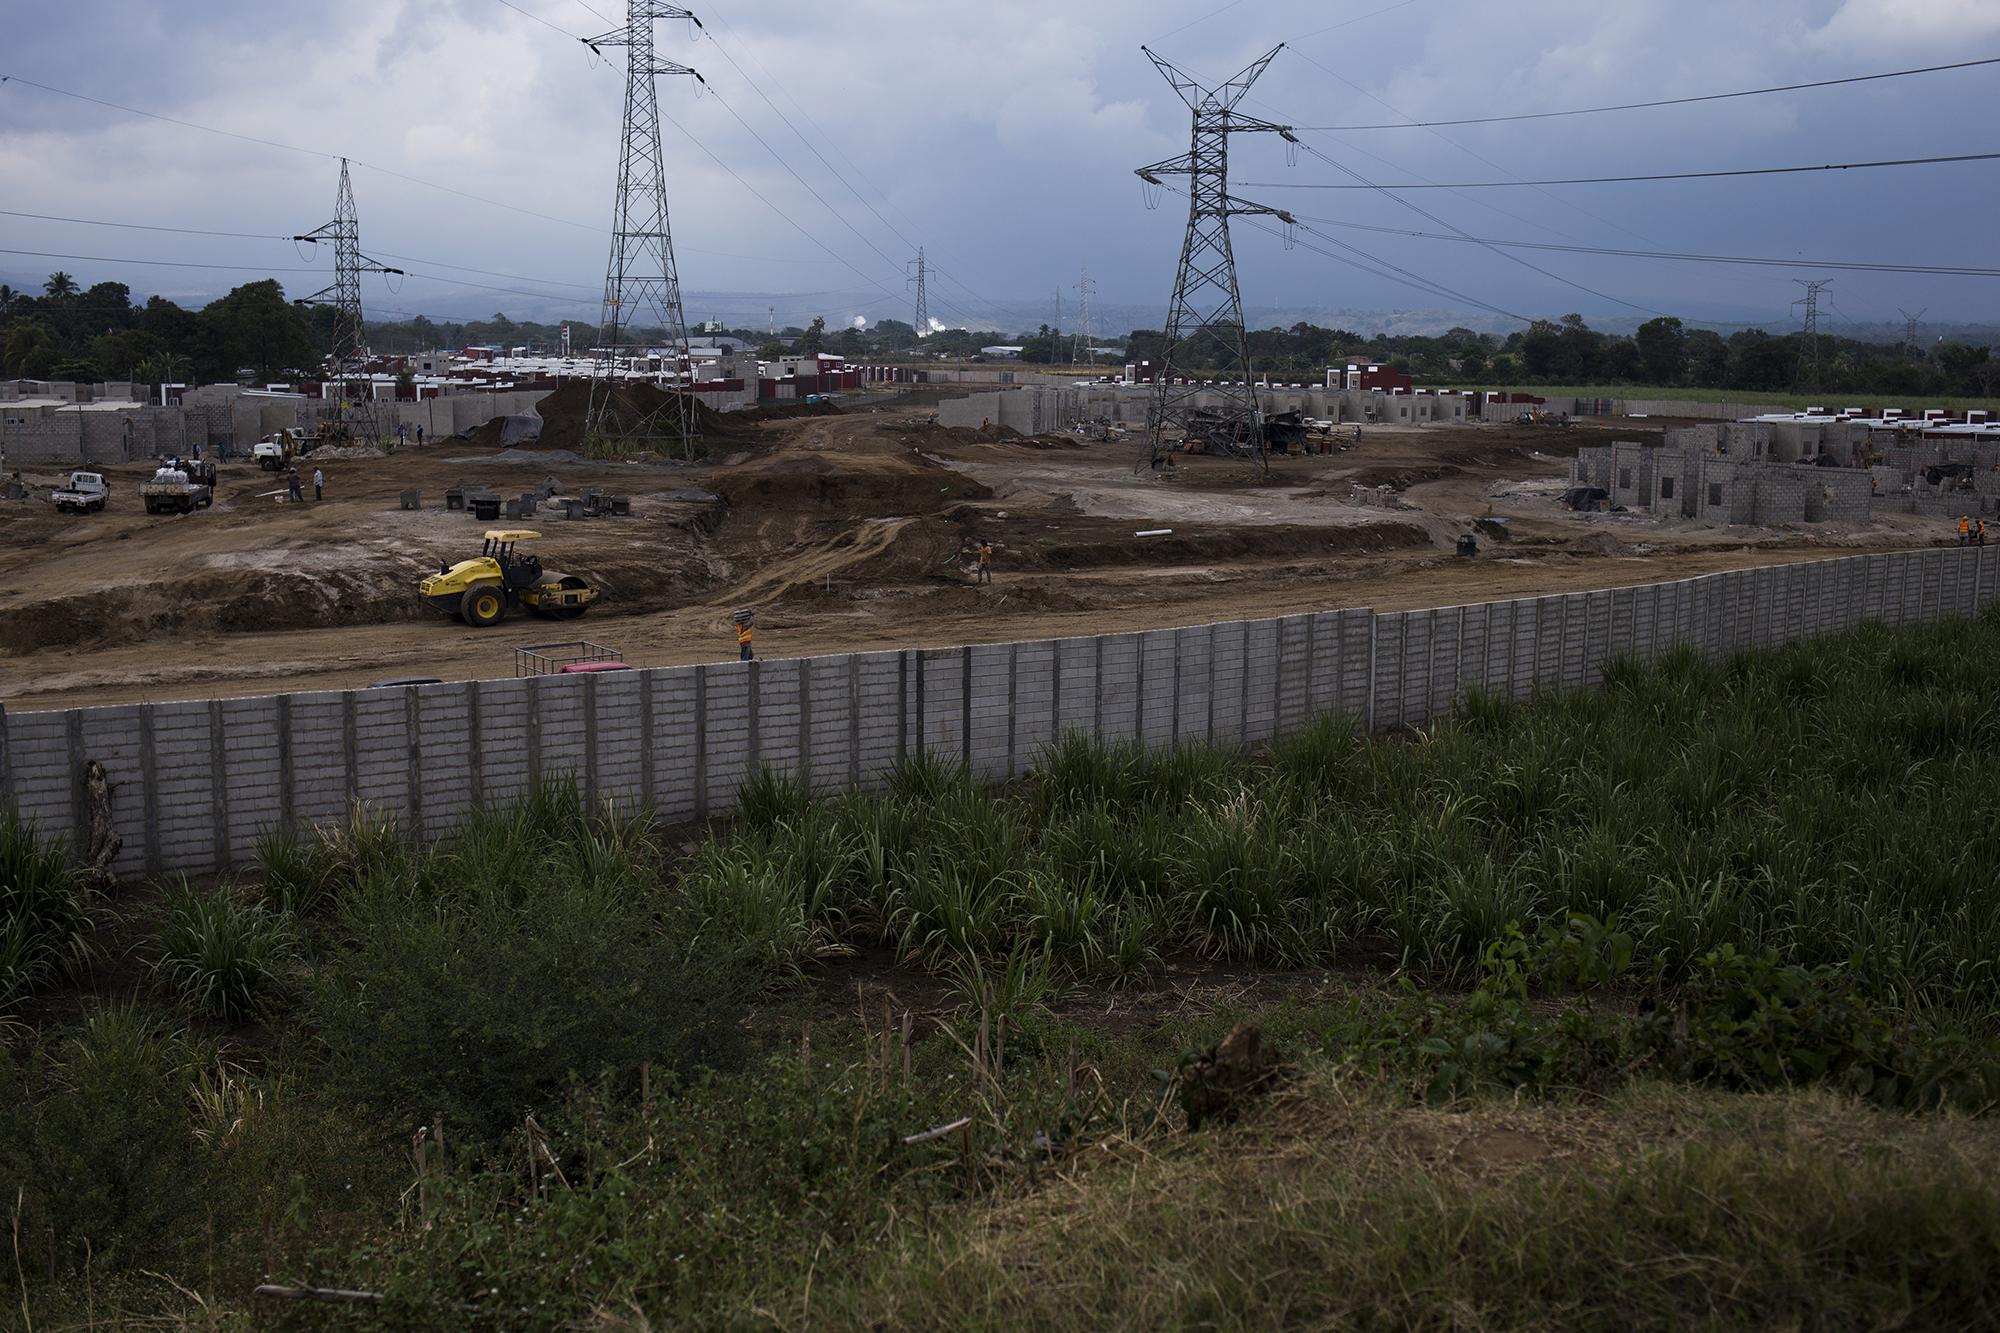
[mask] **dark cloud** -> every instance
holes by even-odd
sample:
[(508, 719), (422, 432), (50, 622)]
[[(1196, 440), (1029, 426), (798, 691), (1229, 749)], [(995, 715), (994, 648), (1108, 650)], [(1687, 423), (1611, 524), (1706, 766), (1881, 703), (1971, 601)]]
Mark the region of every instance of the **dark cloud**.
[[(697, 293), (783, 293), (836, 321), (901, 312), (910, 243), (923, 243), (947, 276), (932, 285), (932, 310), (956, 322), (1004, 305), (1007, 323), (1032, 323), (1087, 263), (1105, 309), (1163, 307), (1184, 214), (1172, 197), (1149, 212), (1131, 168), (1184, 149), (1187, 114), (1137, 48), (1143, 41), (1210, 79), (1291, 38), (1245, 108), (1260, 116), (1322, 126), (1542, 110), (1826, 77), (2000, 52), (2000, 7), (1987, 0), (1544, 0), (1501, 6), (1474, 0), (1420, 0), (1367, 18), (1383, 1), (1264, 0), (1252, 5), (1032, 0), (976, 9), (921, 0), (860, 0), (844, 5), (717, 8), (704, 32), (662, 24), (661, 53), (701, 69), (712, 94), (683, 79), (661, 81), (673, 215), (685, 287)], [(306, 149), (352, 155), (367, 248), (542, 279), (545, 285), (460, 273), (462, 282), (540, 291), (542, 298), (425, 278), (367, 295), (381, 309), (590, 311), (602, 276), (622, 77), (568, 37), (601, 31), (618, 0), (518, 0), (541, 24), (493, 0), (350, 0), (338, 6), (102, 2), (9, 6), (4, 72)], [(0, 174), (12, 210), (269, 234), (261, 243), (0, 219), (0, 247), (89, 255), (324, 268), (277, 238), (325, 220), (337, 170), (328, 158), (229, 140), (10, 84), (0, 90)], [(1310, 140), (1373, 180), (1440, 181), (1769, 165), (1982, 150), (1991, 69), (1697, 107), (1445, 130), (1313, 131)], [(1426, 209), (1479, 236), (1611, 246), (1928, 263), (1975, 261), (1987, 250), (1997, 171), (1976, 165), (1863, 174), (1413, 195)], [(1530, 255), (1539, 266), (1634, 305), (1718, 318), (1785, 320), (1794, 274), (1573, 255)], [(1268, 310), (1436, 308), (1444, 303), (1244, 229), (1236, 241), (1247, 303)], [(1489, 302), (1535, 314), (1636, 312), (1462, 244), (1351, 232), (1353, 243)], [(1339, 176), (1263, 138), (1239, 141), (1234, 174), (1273, 202), (1336, 221), (1436, 231), (1436, 226), (1379, 195), (1283, 188)], [(1835, 282), (1840, 314), (1877, 319), (1901, 304), (1963, 319), (1986, 313), (1981, 283), (1853, 274)], [(72, 272), (180, 294), (227, 287), (231, 274), (70, 262)], [(690, 297), (690, 317), (755, 308), (754, 296), (713, 298)], [(581, 224), (576, 227), (412, 184), (401, 174)], [(55, 264), (0, 254), (0, 274), (40, 274)], [(281, 275), (292, 288), (318, 286), (317, 274)]]

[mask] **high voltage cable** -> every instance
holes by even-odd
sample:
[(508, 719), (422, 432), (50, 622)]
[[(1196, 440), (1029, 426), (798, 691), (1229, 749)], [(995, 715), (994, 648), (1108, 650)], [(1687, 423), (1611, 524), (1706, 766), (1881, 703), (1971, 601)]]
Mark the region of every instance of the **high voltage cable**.
[(250, 233), (117, 222), (7, 210), (0, 210), (0, 216), (14, 217), (63, 223), (225, 238), (287, 241), (293, 238), (289, 235)]
[[(1650, 246), (1664, 248), (1663, 243), (1592, 211), (1563, 194), (1537, 186), (1535, 192), (1563, 208), (1587, 218), (1600, 225)], [(1296, 55), (1331, 78), (1397, 115), (1410, 119), (1406, 112), (1377, 95), (1362, 88), (1302, 50), (1295, 50)], [(1522, 179), (1519, 175), (1434, 128), (1426, 127), (1425, 132), (1437, 140), (1514, 180)], [(1492, 211), (1523, 221), (1519, 216), (1493, 206), (1477, 195), (1460, 196)], [(1561, 229), (1544, 224), (1532, 224), (1575, 243), (1582, 244), (1582, 239)], [(1363, 152), (1351, 144), (1345, 146), (1352, 152)]]
[(1308, 32), (1287, 40), (1287, 44), (1305, 40), (1361, 22), (1418, 3), (1418, 0), (1397, 0), (1397, 2)]
[(503, 6), (533, 21), (574, 40), (583, 40), (552, 22), (515, 4), (510, 0), (497, 0)]
[[(1300, 143), (1304, 150), (1362, 184), (1354, 188), (1368, 188), (1384, 195), (1404, 207), (1460, 236), (1477, 243), (1477, 239), (1448, 221), (1412, 202), (1398, 197), (1391, 188), (1378, 185), (1309, 143)], [(1590, 295), (1652, 315), (1661, 316), (1664, 312), (1614, 296), (1541, 267), (1496, 247), (1486, 245), (1488, 251), (1517, 265)]]
[[(760, 84), (737, 63), (713, 31), (703, 24), (701, 31), (745, 81), (841, 184), (909, 249), (920, 247), (879, 211), (818, 149), (798, 127), (793, 117), (787, 115), (776, 106)], [(869, 190), (887, 200), (887, 196), (840, 147), (837, 140), (825, 134), (805, 108), (777, 81), (779, 91), (807, 124), (819, 134)], [(745, 39), (720, 18), (717, 23), (769, 77), (776, 78)], [(933, 264), (933, 269), (966, 292), (977, 303), (997, 312), (998, 305)], [(955, 302), (946, 297), (940, 304), (970, 320), (973, 316)]]
[(18, 249), (0, 249), (0, 254), (6, 254), (87, 262), (178, 267), (214, 270), (266, 273), (322, 273), (322, 269), (301, 267), (292, 268), (198, 263), (190, 261), (170, 261), (135, 259), (35, 251)]
[(1294, 127), (1306, 130), (1344, 132), (1463, 126), (1536, 120), (1685, 105), (1868, 82), (1999, 64), (2000, 56), (1925, 67), (1703, 95), (1554, 111), (1431, 121), (1407, 121), (1396, 123)]
[[(1309, 243), (1286, 237), (1284, 232), (1253, 217), (1244, 217), (1244, 224), (1322, 255), (1345, 265), (1429, 294), (1461, 301), (1487, 311), (1527, 323), (1533, 322), (1525, 317), (1423, 277), (1339, 239), (1327, 236), (1301, 224), (1294, 224), (1296, 230), (1306, 232), (1367, 262), (1358, 262)], [(1185, 199), (1187, 192), (1174, 185), (1162, 182), (1162, 188), (1168, 193)]]
[(1335, 227), (1416, 238), (1477, 243), (1517, 249), (1531, 249), (1677, 261), (1737, 265), (1954, 276), (2000, 277), (2000, 268), (1950, 265), (1924, 265), (1883, 262), (1793, 259), (1629, 249), (1504, 240), (1430, 232), (1303, 215), (1295, 215), (1303, 219)]
[(1790, 174), (1983, 161), (2000, 159), (2000, 152), (1979, 153), (1813, 165), (1600, 177), (1448, 183), (1401, 183), (1394, 185), (1280, 182), (1244, 182), (1245, 187), (1345, 190), (1483, 189), (1655, 181)]

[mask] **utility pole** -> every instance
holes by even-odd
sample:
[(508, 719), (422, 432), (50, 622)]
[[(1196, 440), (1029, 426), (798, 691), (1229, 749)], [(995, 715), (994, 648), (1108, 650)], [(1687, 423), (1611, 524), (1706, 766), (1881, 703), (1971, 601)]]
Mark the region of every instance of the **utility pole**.
[[(1198, 431), (1210, 447), (1252, 454), (1260, 469), (1266, 465), (1260, 407), (1254, 389), (1228, 222), (1232, 215), (1272, 215), (1291, 226), (1295, 220), (1285, 211), (1234, 198), (1228, 191), (1227, 164), (1229, 135), (1241, 132), (1273, 132), (1294, 143), (1292, 128), (1236, 114), (1235, 107), (1282, 48), (1282, 43), (1224, 83), (1208, 89), (1145, 47), (1141, 48), (1193, 113), (1190, 152), (1137, 170), (1137, 176), (1158, 187), (1162, 175), (1187, 175), (1190, 210), (1142, 447), (1134, 468), (1158, 464), (1167, 448), (1166, 432), (1177, 427), (1185, 435)], [(1227, 378), (1221, 385), (1175, 384), (1176, 373), (1219, 367)], [(1208, 392), (1218, 401), (1213, 407), (1198, 407), (1197, 396)]]
[(1082, 271), (1076, 289), (1079, 293), (1079, 303), (1078, 325), (1072, 352), (1072, 366), (1087, 364), (1092, 360), (1089, 344), (1091, 335), (1089, 312), (1089, 298), (1091, 283), (1086, 266)]
[(906, 279), (906, 286), (914, 286), (913, 323), (916, 337), (920, 339), (930, 333), (927, 300), (927, 267), (924, 250), (920, 246), (918, 255), (913, 262), (915, 272)]
[(1055, 290), (1054, 307), (1054, 322), (1051, 326), (1051, 364), (1055, 358), (1055, 347), (1059, 345), (1060, 335), (1060, 326), (1062, 315), (1062, 302), (1061, 287)]
[(767, 336), (775, 337), (776, 330), (775, 323), (775, 306), (767, 306)]
[(334, 310), (333, 338), (329, 357), (338, 416), (360, 438), (373, 444), (378, 438), (371, 379), (368, 372), (361, 298), (361, 273), (402, 274), (402, 270), (386, 266), (363, 255), (359, 248), (357, 211), (351, 185), (348, 159), (342, 158), (334, 219), (310, 232), (293, 237), (298, 241), (332, 241), (335, 251), (335, 284), (293, 302), (298, 305), (327, 305)]
[[(654, 56), (654, 23), (664, 19), (694, 19), (691, 11), (654, 0), (628, 0), (625, 26), (585, 41), (593, 50), (614, 45), (627, 48), (627, 71), (616, 200), (599, 335), (586, 427), (591, 436), (642, 444), (662, 435), (677, 440), (685, 457), (694, 456), (698, 434), (692, 391), (692, 362), (670, 229), (655, 77), (663, 75), (701, 76), (691, 68)], [(620, 389), (619, 355), (623, 346), (635, 362), (645, 357), (641, 318), (649, 318), (664, 342), (661, 378), (672, 394), (661, 406), (647, 411)]]
[(1899, 308), (1899, 312), (1905, 319), (1905, 339), (1904, 346), (1907, 352), (1913, 354), (1917, 353), (1917, 332), (1927, 308), (1920, 310), (1913, 315)]
[(1802, 393), (1819, 393), (1821, 383), (1821, 369), (1818, 326), (1818, 300), (1821, 292), (1832, 285), (1832, 280), (1794, 280), (1796, 284), (1804, 287), (1807, 294), (1793, 305), (1804, 305), (1803, 320), (1803, 335), (1795, 378), (1794, 391)]

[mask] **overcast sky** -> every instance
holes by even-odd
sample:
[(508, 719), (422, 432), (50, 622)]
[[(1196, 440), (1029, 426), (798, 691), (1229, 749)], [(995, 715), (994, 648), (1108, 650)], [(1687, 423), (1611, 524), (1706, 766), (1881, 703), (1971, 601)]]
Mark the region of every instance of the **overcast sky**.
[[(931, 312), (951, 323), (1027, 323), (1091, 269), (1099, 307), (1156, 325), (1170, 292), (1186, 204), (1170, 194), (1150, 211), (1133, 168), (1186, 151), (1189, 115), (1139, 49), (1142, 41), (1202, 79), (1219, 80), (1284, 40), (1243, 111), (1305, 127), (1498, 115), (1709, 93), (2000, 55), (2000, 1), (1986, 0), (1344, 0), (1004, 0), (975, 6), (931, 0), (766, 3), (699, 9), (707, 28), (661, 23), (659, 53), (699, 69), (713, 94), (684, 79), (660, 80), (673, 226), (690, 320), (778, 304), (780, 318), (910, 317), (902, 262), (921, 243), (944, 274), (932, 283)], [(245, 0), (0, 0), (0, 73), (313, 152), (263, 146), (108, 109), (12, 81), (0, 88), (0, 209), (93, 220), (254, 233), (244, 240), (0, 217), (0, 247), (122, 260), (0, 256), (0, 276), (19, 284), (56, 268), (194, 299), (258, 274), (136, 265), (137, 258), (248, 266), (302, 294), (327, 283), (332, 258), (277, 239), (331, 216), (338, 165), (320, 153), (352, 156), (364, 249), (431, 276), (364, 287), (370, 313), (596, 313), (615, 178), (623, 73), (569, 38), (612, 28), (614, 0), (350, 0), (331, 5)], [(1438, 130), (1307, 131), (1305, 140), (1379, 184), (1749, 168), (2000, 149), (1999, 66), (1695, 106)], [(1729, 180), (1411, 193), (1402, 197), (1467, 233), (1499, 239), (1780, 257), (1995, 266), (2000, 162)], [(1471, 245), (1323, 226), (1331, 234), (1477, 300), (1528, 316), (1673, 314), (1787, 325), (1802, 269), (1750, 269), (1548, 252), (1515, 252), (1595, 296)], [(1447, 310), (1457, 303), (1367, 274), (1238, 223), (1234, 239), (1245, 302), (1254, 310)], [(1231, 150), (1233, 191), (1321, 219), (1436, 232), (1437, 224), (1374, 192), (1289, 188), (1348, 179), (1268, 135), (1242, 135)], [(1994, 279), (1835, 273), (1832, 327), (1928, 306), (1933, 318), (1988, 319)], [(383, 169), (531, 210), (511, 211), (401, 179)]]

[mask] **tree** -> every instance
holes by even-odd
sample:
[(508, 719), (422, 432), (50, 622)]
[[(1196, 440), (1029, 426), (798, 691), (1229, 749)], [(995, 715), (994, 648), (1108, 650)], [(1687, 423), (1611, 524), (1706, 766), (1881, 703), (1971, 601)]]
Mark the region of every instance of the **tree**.
[(0, 351), (0, 363), (10, 376), (34, 379), (48, 378), (59, 352), (59, 343), (52, 329), (46, 323), (32, 321), (18, 321), (10, 326), (4, 346)]
[(1457, 361), (1460, 372), (1466, 377), (1475, 379), (1479, 378), (1488, 365), (1488, 350), (1484, 341), (1471, 341), (1458, 349)]
[(1687, 381), (1695, 386), (1721, 388), (1728, 382), (1730, 362), (1730, 347), (1718, 332), (1706, 329), (1696, 329), (1686, 333), (1684, 341), (1684, 359), (1687, 369)]
[(1561, 345), (1562, 328), (1546, 320), (1536, 320), (1520, 338), (1520, 355), (1527, 374), (1534, 379), (1546, 379), (1554, 372)]
[(1685, 377), (1687, 345), (1682, 322), (1675, 317), (1659, 317), (1641, 324), (1634, 335), (1640, 369), (1646, 383), (1671, 387), (1680, 385)]
[(1568, 383), (1587, 384), (1595, 377), (1603, 340), (1601, 335), (1590, 329), (1580, 314), (1571, 313), (1562, 318), (1556, 359), (1558, 372)]
[(200, 322), (196, 313), (181, 307), (172, 301), (154, 294), (138, 313), (138, 327), (158, 337), (167, 345), (185, 353), (198, 337)]
[(138, 364), (132, 372), (135, 378), (141, 382), (156, 386), (164, 384), (184, 382), (192, 364), (186, 355), (169, 351), (164, 351), (147, 358)]
[(815, 317), (799, 339), (799, 348), (802, 355), (816, 355), (821, 351), (825, 333), (825, 321), (823, 317)]
[(1974, 394), (1983, 397), (1989, 394), (1996, 367), (1991, 358), (1991, 349), (1986, 346), (1974, 347), (1962, 344), (1947, 344), (1937, 349), (1937, 362), (1946, 380), (1947, 388), (1953, 392)]
[(143, 330), (126, 329), (105, 333), (90, 342), (90, 359), (98, 364), (114, 379), (134, 378), (139, 365), (166, 352), (166, 344), (155, 335)]
[(1730, 366), (1726, 387), (1761, 391), (1778, 390), (1790, 387), (1797, 358), (1790, 339), (1774, 338), (1761, 329), (1742, 330), (1729, 339)]
[(65, 271), (58, 270), (50, 275), (44, 285), (44, 294), (54, 300), (63, 300), (74, 297), (78, 291), (78, 285), (73, 277)]
[(285, 300), (279, 283), (268, 279), (239, 286), (223, 298), (205, 307), (200, 314), (201, 330), (197, 369), (204, 379), (227, 379), (239, 368), (250, 368), (267, 378), (290, 370), (316, 368), (321, 359), (298, 308)]

